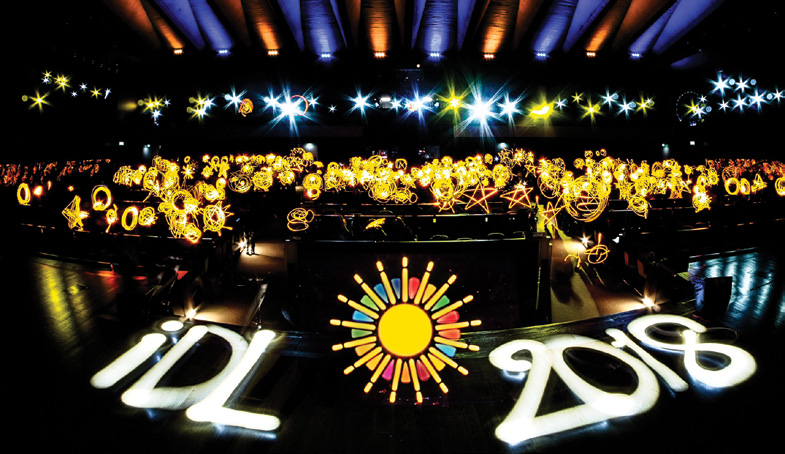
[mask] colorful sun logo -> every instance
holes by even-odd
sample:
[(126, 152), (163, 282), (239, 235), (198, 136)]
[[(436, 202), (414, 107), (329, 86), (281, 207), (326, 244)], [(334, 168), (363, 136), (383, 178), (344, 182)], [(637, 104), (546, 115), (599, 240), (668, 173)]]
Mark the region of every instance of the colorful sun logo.
[(412, 384), (418, 404), (423, 402), (422, 383), (432, 379), (445, 394), (449, 390), (439, 374), (448, 366), (466, 376), (468, 370), (452, 360), (459, 348), (478, 352), (479, 347), (460, 341), (461, 329), (482, 324), (480, 320), (460, 321), (459, 308), (473, 300), (471, 294), (454, 302), (445, 294), (458, 277), (454, 274), (439, 288), (428, 282), (435, 262), (429, 262), (421, 278), (409, 276), (408, 257), (402, 258), (401, 278), (389, 279), (380, 260), (376, 264), (381, 281), (372, 288), (357, 274), (354, 279), (364, 292), (359, 303), (339, 294), (337, 299), (354, 309), (352, 320), (330, 320), (332, 325), (350, 328), (353, 340), (332, 346), (333, 351), (352, 348), (359, 358), (343, 371), (346, 375), (365, 365), (373, 374), (363, 390), (368, 394), (380, 377), (390, 382), (390, 403), (396, 402), (400, 384)]

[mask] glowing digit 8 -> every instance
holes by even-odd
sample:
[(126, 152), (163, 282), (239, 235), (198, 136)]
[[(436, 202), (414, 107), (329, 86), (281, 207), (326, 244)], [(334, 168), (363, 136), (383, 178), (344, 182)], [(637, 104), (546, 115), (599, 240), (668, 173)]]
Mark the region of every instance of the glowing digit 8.
[[(747, 352), (733, 345), (707, 342), (699, 342), (698, 335), (707, 331), (706, 327), (694, 320), (679, 316), (666, 314), (655, 314), (642, 317), (631, 321), (626, 329), (641, 342), (653, 348), (671, 351), (684, 352), (684, 365), (691, 377), (698, 381), (710, 386), (720, 388), (734, 386), (750, 378), (754, 373), (757, 367), (754, 358)], [(686, 328), (682, 333), (685, 342), (677, 344), (665, 342), (652, 338), (649, 334), (649, 329), (658, 325), (675, 325)], [(713, 352), (727, 357), (727, 361), (724, 367), (719, 369), (706, 369), (697, 360), (698, 352)]]

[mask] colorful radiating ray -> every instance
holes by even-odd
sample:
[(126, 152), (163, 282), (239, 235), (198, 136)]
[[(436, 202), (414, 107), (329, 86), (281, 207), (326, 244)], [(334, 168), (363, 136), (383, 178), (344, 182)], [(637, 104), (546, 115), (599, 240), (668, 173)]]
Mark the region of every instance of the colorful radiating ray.
[[(421, 277), (410, 276), (408, 257), (403, 257), (400, 277), (390, 278), (381, 261), (375, 263), (381, 281), (372, 287), (359, 275), (355, 275), (354, 279), (364, 292), (359, 302), (338, 294), (338, 300), (355, 310), (350, 320), (331, 319), (330, 324), (351, 329), (352, 340), (331, 346), (333, 350), (354, 349), (358, 358), (343, 371), (348, 374), (365, 365), (373, 373), (364, 388), (364, 392), (369, 393), (380, 377), (390, 382), (390, 402), (394, 403), (397, 399), (399, 388), (402, 384), (412, 384), (418, 404), (423, 402), (422, 383), (432, 378), (444, 394), (449, 391), (440, 373), (448, 366), (464, 375), (468, 374), (468, 370), (453, 360), (458, 349), (479, 350), (478, 346), (469, 344), (460, 340), (462, 329), (481, 325), (481, 320), (460, 321), (459, 309), (474, 299), (471, 295), (453, 302), (446, 294), (458, 276), (452, 275), (445, 283), (438, 287), (429, 282), (434, 263), (430, 261)], [(401, 324), (394, 324), (392, 320), (399, 320)], [(408, 318), (399, 318), (404, 312)]]

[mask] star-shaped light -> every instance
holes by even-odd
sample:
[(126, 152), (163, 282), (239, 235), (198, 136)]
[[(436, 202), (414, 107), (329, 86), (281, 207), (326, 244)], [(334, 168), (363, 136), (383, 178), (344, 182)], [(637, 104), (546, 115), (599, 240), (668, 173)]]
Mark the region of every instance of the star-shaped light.
[(546, 208), (541, 211), (545, 225), (547, 226), (549, 225), (556, 229), (558, 228), (556, 216), (563, 208), (563, 204), (560, 204), (562, 198), (559, 198), (555, 205), (550, 201), (546, 204)]
[(27, 96), (23, 97), (24, 102), (31, 99), (32, 103), (29, 107), (29, 109), (36, 107), (38, 107), (39, 111), (43, 111), (43, 105), (49, 105), (49, 101), (45, 101), (49, 94), (48, 92), (41, 96), (37, 90), (34, 96)]
[(468, 200), (465, 208), (469, 209), (475, 206), (480, 206), (488, 214), (490, 210), (488, 206), (488, 198), (494, 196), (498, 191), (496, 188), (483, 186), (482, 184), (478, 184), (475, 188), (471, 195), (467, 194)]
[(721, 74), (718, 74), (718, 78), (717, 80), (712, 82), (714, 84), (714, 88), (711, 93), (719, 91), (721, 95), (724, 95), (725, 90), (729, 88), (728, 81), (728, 79), (723, 79)]
[(528, 187), (523, 184), (517, 184), (512, 190), (499, 196), (502, 198), (509, 201), (508, 209), (519, 207), (528, 208), (532, 207), (532, 203), (529, 198), (529, 194), (533, 191), (533, 187)]
[(762, 94), (758, 93), (757, 89), (754, 94), (749, 97), (749, 104), (750, 106), (755, 105), (759, 110), (762, 102), (763, 104), (765, 101)]
[(744, 111), (743, 110), (746, 105), (745, 99), (740, 95), (735, 99), (733, 100), (734, 104), (733, 109), (734, 109), (738, 108), (740, 111)]
[(740, 79), (737, 84), (735, 90), (738, 91), (742, 91), (742, 93), (745, 89), (749, 88), (748, 81), (740, 78)]

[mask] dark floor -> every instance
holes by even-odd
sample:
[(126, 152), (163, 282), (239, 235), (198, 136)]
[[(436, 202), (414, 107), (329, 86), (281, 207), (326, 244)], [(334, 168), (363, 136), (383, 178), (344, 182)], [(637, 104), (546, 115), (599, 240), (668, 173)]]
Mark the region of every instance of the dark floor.
[[(750, 379), (724, 390), (711, 389), (691, 381), (689, 390), (677, 394), (661, 383), (656, 405), (645, 413), (605, 421), (510, 446), (498, 440), (493, 433), (521, 395), (522, 384), (489, 363), (488, 353), (503, 343), (517, 339), (543, 340), (554, 334), (576, 334), (609, 341), (605, 328), (624, 328), (629, 321), (654, 310), (643, 308), (541, 327), (467, 333), (464, 339), (479, 346), (481, 351), (456, 354), (456, 360), (470, 372), (466, 377), (447, 366), (441, 374), (450, 391), (444, 395), (431, 381), (423, 383), (424, 404), (415, 406), (410, 385), (402, 385), (401, 400), (392, 406), (387, 400), (390, 386), (381, 380), (368, 395), (361, 391), (371, 374), (365, 368), (344, 376), (342, 370), (357, 358), (352, 351), (331, 352), (330, 345), (347, 340), (344, 332), (313, 333), (280, 330), (261, 366), (236, 402), (240, 408), (271, 411), (281, 418), (281, 428), (268, 433), (190, 421), (183, 411), (135, 409), (119, 400), (130, 379), (104, 391), (91, 387), (90, 378), (152, 328), (157, 317), (137, 312), (135, 304), (152, 288), (147, 278), (118, 274), (108, 269), (36, 256), (11, 263), (4, 256), (7, 320), (11, 325), (6, 362), (12, 416), (7, 438), (34, 452), (69, 449), (85, 452), (568, 452), (605, 449), (643, 452), (760, 452), (781, 441), (784, 369), (781, 365), (785, 316), (784, 253), (769, 248), (692, 258), (708, 264), (708, 277), (733, 276), (733, 288), (726, 316), (708, 321), (694, 316), (692, 301), (671, 302), (656, 308), (659, 313), (681, 314), (713, 328), (708, 335), (743, 348), (755, 357), (758, 369)], [(635, 389), (635, 378), (615, 361), (585, 356), (572, 363), (581, 376), (606, 390)], [(227, 354), (207, 349), (164, 380), (181, 385), (203, 381)], [(543, 394), (538, 416), (582, 404), (564, 383), (552, 373)], [(260, 249), (257, 256), (242, 256), (248, 273), (266, 274), (283, 259), (276, 251)], [(652, 353), (686, 378), (681, 354)], [(244, 335), (248, 329), (235, 328)]]

